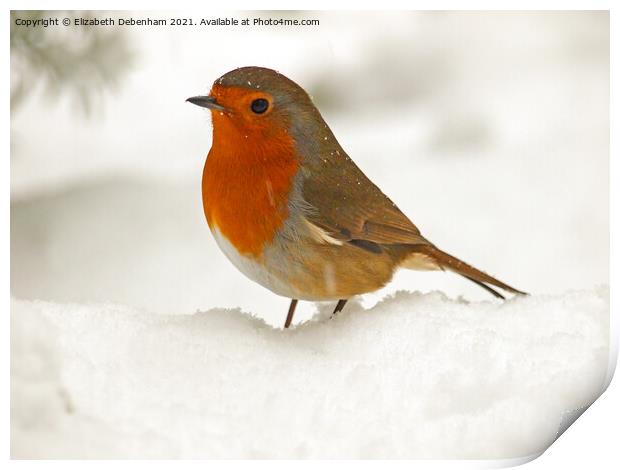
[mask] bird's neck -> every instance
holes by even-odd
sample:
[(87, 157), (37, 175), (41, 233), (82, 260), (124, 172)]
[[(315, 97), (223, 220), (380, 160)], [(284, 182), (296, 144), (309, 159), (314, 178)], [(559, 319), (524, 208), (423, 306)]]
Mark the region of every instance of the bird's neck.
[(266, 244), (272, 241), (276, 233), (282, 226), (288, 215), (288, 200), (294, 185), (294, 178), (299, 165), (293, 141), (285, 132), (272, 134), (267, 137), (263, 134), (239, 132), (231, 126), (225, 127), (215, 126), (212, 146), (205, 164), (202, 183), (203, 206), (210, 229), (219, 231), (241, 253), (249, 256), (260, 257)]

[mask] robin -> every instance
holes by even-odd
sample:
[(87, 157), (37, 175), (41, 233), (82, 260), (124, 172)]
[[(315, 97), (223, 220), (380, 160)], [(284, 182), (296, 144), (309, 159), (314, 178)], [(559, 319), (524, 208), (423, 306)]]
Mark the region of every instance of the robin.
[(525, 294), (441, 250), (421, 235), (420, 231), (378, 187), (361, 171), (342, 148), (305, 90), (277, 71), (259, 67), (244, 67), (230, 71), (215, 81), (209, 95), (191, 97), (187, 101), (212, 111), (213, 142), (204, 167), (202, 182), (202, 195), (204, 211), (209, 227), (219, 246), (232, 263), (246, 276), (277, 294), (291, 299), (284, 327), (290, 327), (298, 299), (317, 301), (338, 300), (333, 314), (340, 312), (350, 297), (378, 290), (390, 281), (397, 268), (420, 270), (450, 270), (463, 276), (499, 298), (505, 298), (493, 286), (514, 294)]

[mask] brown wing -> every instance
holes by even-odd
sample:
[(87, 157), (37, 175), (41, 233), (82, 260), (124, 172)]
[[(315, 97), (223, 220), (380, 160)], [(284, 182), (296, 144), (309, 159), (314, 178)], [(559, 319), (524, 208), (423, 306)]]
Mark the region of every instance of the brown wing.
[(324, 230), (335, 239), (344, 241), (361, 240), (379, 244), (430, 244), (420, 233), (418, 229), (378, 187), (374, 185), (342, 150), (332, 152), (329, 159), (314, 159), (310, 162), (304, 162), (302, 173), (304, 179), (302, 189), (303, 199), (311, 206), (306, 216), (309, 221)]

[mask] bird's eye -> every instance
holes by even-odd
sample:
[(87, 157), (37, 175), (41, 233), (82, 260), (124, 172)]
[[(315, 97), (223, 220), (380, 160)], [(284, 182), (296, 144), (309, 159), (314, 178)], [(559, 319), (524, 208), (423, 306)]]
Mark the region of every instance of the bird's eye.
[(252, 111), (257, 114), (261, 114), (265, 112), (268, 108), (269, 107), (269, 103), (266, 99), (260, 98), (259, 98), (252, 101), (251, 106)]

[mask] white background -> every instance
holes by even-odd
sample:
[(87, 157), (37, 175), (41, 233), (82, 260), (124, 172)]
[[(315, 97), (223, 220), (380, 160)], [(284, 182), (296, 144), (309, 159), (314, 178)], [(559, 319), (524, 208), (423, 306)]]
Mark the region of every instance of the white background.
[[(616, 387), (613, 382), (609, 389), (578, 421), (576, 426), (572, 426), (541, 458), (530, 464), (530, 468), (537, 465), (541, 468), (581, 468), (585, 465), (600, 467), (609, 467), (618, 462), (614, 436), (615, 424), (611, 422), (612, 417), (618, 416), (618, 407), (619, 395)], [(570, 2), (564, 2), (563, 7), (570, 7)], [(541, 7), (541, 3), (536, 3), (536, 7)], [(589, 2), (587, 6), (591, 7), (593, 3)], [(3, 89), (8, 89), (8, 83)], [(4, 125), (5, 131), (9, 125)], [(8, 170), (3, 174), (8, 175)], [(8, 419), (3, 422), (8, 424)], [(617, 267), (617, 259), (615, 259), (615, 263)]]

